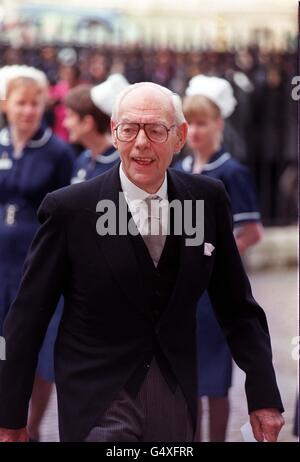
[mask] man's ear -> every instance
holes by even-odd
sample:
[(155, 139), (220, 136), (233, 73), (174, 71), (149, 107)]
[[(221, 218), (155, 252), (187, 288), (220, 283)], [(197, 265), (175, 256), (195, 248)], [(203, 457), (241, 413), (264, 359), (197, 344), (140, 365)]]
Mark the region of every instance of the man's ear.
[(175, 152), (180, 152), (186, 141), (188, 132), (188, 126), (187, 122), (184, 122), (178, 127), (177, 132), (177, 142), (175, 148)]
[(113, 146), (117, 149), (118, 148), (117, 144), (118, 146), (118, 141), (116, 135), (115, 126), (116, 128), (116, 123), (111, 119), (110, 125), (111, 127), (111, 134)]

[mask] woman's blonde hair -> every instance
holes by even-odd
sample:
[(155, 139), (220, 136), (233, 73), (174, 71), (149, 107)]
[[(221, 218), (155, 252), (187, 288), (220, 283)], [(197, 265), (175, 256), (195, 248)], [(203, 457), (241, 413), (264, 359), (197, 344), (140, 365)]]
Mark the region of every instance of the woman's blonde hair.
[(17, 88), (26, 86), (34, 86), (38, 89), (37, 90), (43, 93), (47, 94), (48, 86), (46, 82), (39, 81), (31, 77), (25, 76), (21, 76), (13, 78), (7, 82), (5, 98), (7, 99), (11, 93), (11, 92)]
[(183, 100), (183, 109), (184, 115), (187, 121), (191, 120), (190, 119), (208, 115), (214, 119), (222, 118), (220, 109), (215, 103), (205, 96), (201, 95), (194, 95), (192, 96), (185, 96)]

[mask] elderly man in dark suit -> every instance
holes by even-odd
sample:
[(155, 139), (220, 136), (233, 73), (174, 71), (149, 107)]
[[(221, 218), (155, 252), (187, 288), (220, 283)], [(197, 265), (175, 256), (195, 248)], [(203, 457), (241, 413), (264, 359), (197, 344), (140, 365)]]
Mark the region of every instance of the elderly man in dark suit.
[[(46, 196), (38, 212), (41, 226), (33, 242), (25, 265), (22, 283), (17, 297), (9, 312), (5, 325), (7, 359), (0, 364), (0, 436), (2, 441), (26, 441), (27, 412), (38, 352), (50, 319), (62, 293), (66, 302), (56, 344), (56, 379), (58, 398), (60, 436), (62, 441), (136, 442), (141, 441), (194, 441), (196, 410), (195, 309), (197, 301), (204, 290), (208, 290), (218, 319), (225, 333), (235, 361), (246, 373), (246, 392), (251, 423), (257, 440), (275, 441), (283, 424), (281, 413), (283, 409), (274, 373), (269, 335), (265, 315), (254, 299), (235, 244), (227, 198), (221, 183), (204, 177), (197, 177), (168, 169), (174, 153), (180, 150), (186, 139), (187, 127), (178, 98), (165, 88), (151, 83), (141, 83), (130, 86), (118, 96), (112, 118), (113, 141), (120, 153), (121, 163), (95, 179), (59, 190)], [(180, 216), (194, 222), (198, 203), (204, 203), (204, 215), (194, 227), (178, 226)], [(170, 204), (192, 205), (193, 215), (173, 213)], [(196, 234), (202, 225), (205, 239), (192, 239), (188, 230), (194, 229)], [(109, 204), (115, 204), (115, 216), (108, 213)], [(167, 205), (168, 214), (160, 213)], [(124, 219), (129, 228), (124, 233)]]

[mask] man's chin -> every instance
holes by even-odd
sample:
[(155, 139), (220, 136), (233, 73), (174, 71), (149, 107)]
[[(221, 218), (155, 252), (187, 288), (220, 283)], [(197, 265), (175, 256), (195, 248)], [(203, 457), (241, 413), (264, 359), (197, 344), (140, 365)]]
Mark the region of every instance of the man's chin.
[(151, 179), (153, 179), (156, 177), (153, 174), (153, 166), (151, 165), (144, 166), (138, 165), (132, 165), (132, 167), (129, 171), (129, 172), (132, 177), (136, 177), (140, 179), (145, 179), (145, 181), (150, 181), (151, 183)]
[(146, 190), (144, 191), (152, 190), (158, 182), (157, 177), (150, 175), (146, 173), (138, 172), (134, 172), (130, 178), (133, 183), (141, 189)]

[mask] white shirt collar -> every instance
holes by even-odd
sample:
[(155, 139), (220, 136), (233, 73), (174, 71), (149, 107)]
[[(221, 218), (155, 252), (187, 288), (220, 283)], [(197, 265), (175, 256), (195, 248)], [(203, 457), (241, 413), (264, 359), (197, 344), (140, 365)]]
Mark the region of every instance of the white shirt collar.
[[(121, 162), (119, 170), (121, 185), (123, 191), (127, 202), (139, 200), (143, 200), (149, 196), (152, 195), (137, 186), (131, 181), (129, 179), (125, 174), (122, 167), (122, 163)], [(159, 190), (154, 194), (162, 199), (167, 200), (167, 175), (165, 172), (165, 177), (163, 183), (159, 189)]]
[[(138, 187), (128, 179), (123, 170), (121, 162), (119, 171), (121, 184), (122, 189), (131, 214), (140, 234), (143, 235), (148, 233), (148, 229), (149, 209), (145, 201), (146, 198), (152, 195)], [(168, 228), (168, 210), (167, 187), (167, 176), (166, 174), (162, 185), (154, 195), (164, 199), (160, 202), (163, 234), (167, 236)], [(151, 212), (155, 213), (154, 208)], [(160, 216), (160, 212), (158, 212), (158, 216)]]

